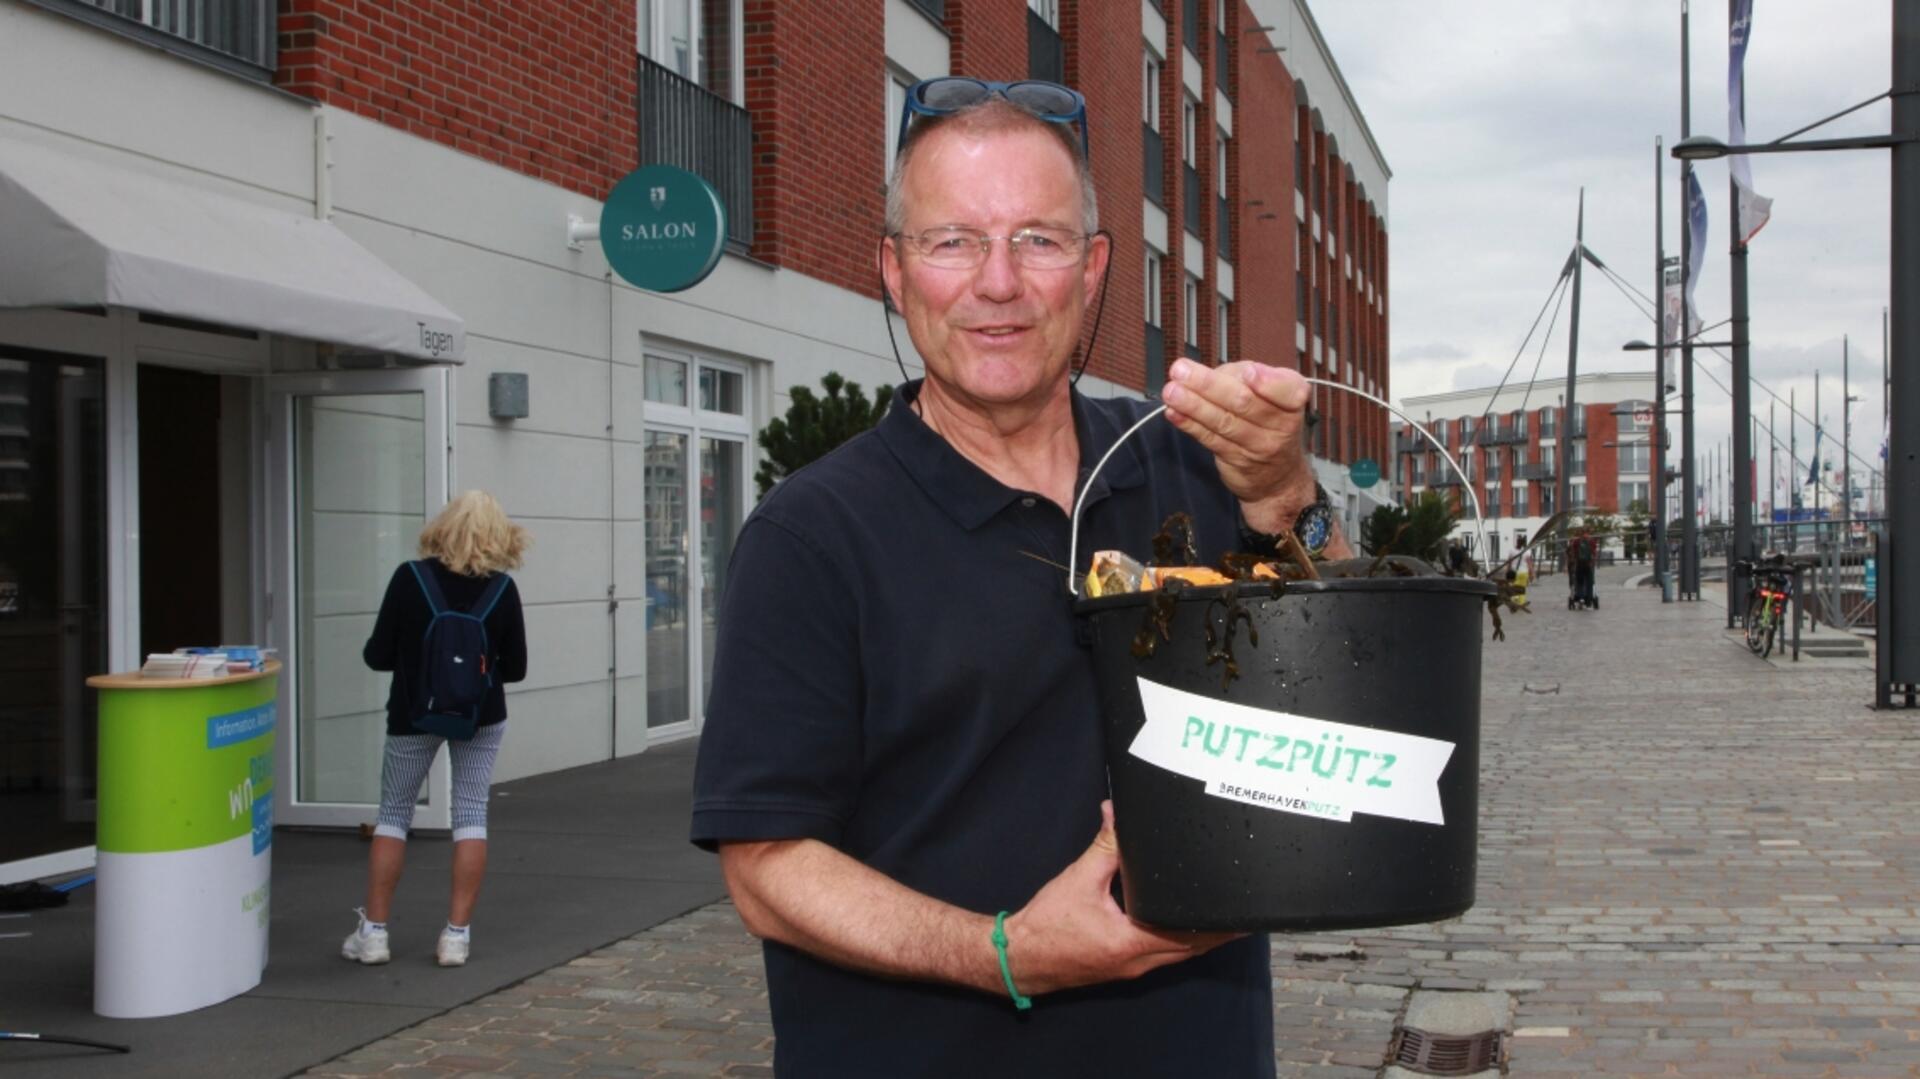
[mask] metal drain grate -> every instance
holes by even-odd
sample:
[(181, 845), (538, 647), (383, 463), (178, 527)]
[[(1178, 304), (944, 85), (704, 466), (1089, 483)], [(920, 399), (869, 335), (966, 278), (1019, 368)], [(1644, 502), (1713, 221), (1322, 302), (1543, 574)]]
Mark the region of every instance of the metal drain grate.
[(1427, 1075), (1446, 1076), (1469, 1075), (1497, 1067), (1501, 1056), (1501, 1031), (1489, 1030), (1463, 1036), (1441, 1035), (1413, 1028), (1396, 1028), (1389, 1055), (1390, 1062)]

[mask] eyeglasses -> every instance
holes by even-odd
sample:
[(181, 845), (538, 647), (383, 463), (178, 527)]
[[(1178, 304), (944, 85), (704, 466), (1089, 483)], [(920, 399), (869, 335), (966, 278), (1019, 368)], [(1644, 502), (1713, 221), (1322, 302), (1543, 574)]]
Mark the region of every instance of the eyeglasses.
[(951, 115), (997, 96), (1046, 122), (1079, 125), (1083, 159), (1090, 160), (1086, 99), (1075, 90), (1052, 82), (1033, 80), (990, 82), (971, 78), (951, 76), (922, 80), (907, 90), (903, 107), (897, 146), (904, 148), (912, 119), (915, 115), (934, 117)]
[(973, 269), (985, 263), (994, 240), (1006, 240), (1015, 261), (1028, 269), (1061, 269), (1079, 264), (1089, 237), (1065, 229), (1046, 227), (1023, 228), (1006, 237), (989, 236), (980, 230), (960, 227), (939, 227), (915, 233), (899, 233), (897, 238), (912, 247), (930, 266), (951, 269)]

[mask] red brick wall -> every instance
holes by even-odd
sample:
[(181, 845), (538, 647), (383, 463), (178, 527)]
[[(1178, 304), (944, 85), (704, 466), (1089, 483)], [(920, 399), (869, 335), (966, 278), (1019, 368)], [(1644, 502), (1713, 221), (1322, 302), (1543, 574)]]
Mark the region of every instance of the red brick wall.
[(1618, 403), (1582, 403), (1587, 428), (1587, 503), (1600, 512), (1617, 514), (1625, 511), (1618, 501), (1619, 491), (1618, 450), (1605, 444), (1617, 441), (1618, 418), (1611, 413)]
[(558, 0), (538, 5), (480, 5), (452, 0), (417, 0), (399, 5), (368, 0), (279, 0), (279, 63), (274, 82), (280, 88), (366, 117), (590, 197), (605, 198), (613, 183), (636, 166), (635, 75), (636, 6), (628, 0)]
[(1144, 246), (1141, 207), (1143, 190), (1140, 135), (1142, 40), (1137, 23), (1109, 16), (1107, 0), (1069, 0), (1061, 6), (1061, 32), (1066, 45), (1066, 80), (1088, 98), (1093, 166), (1102, 227), (1112, 235), (1113, 250), (1095, 352), (1087, 368), (1091, 375), (1138, 389), (1145, 385), (1145, 323)]
[(756, 230), (753, 254), (763, 261), (878, 299), (877, 243), (884, 226), (885, 145), (884, 4), (879, 0), (851, 3), (822, 0), (748, 0), (744, 5), (747, 107), (753, 119)]
[(1237, 357), (1297, 368), (1295, 286), (1298, 224), (1294, 211), (1294, 80), (1276, 53), (1257, 54), (1255, 50), (1268, 42), (1265, 34), (1238, 34), (1241, 44), (1234, 127), (1238, 162), (1234, 188), (1240, 200), (1240, 224), (1234, 237), (1235, 319), (1238, 324)]
[(1013, 0), (946, 0), (946, 20), (951, 46), (951, 73), (986, 80), (1019, 80), (1028, 76), (1027, 7)]

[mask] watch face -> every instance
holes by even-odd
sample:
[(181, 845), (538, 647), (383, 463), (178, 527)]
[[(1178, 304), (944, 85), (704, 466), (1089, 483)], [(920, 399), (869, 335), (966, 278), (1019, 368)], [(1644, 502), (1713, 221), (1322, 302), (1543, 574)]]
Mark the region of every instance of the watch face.
[(1323, 551), (1330, 541), (1332, 517), (1329, 509), (1323, 505), (1314, 505), (1305, 510), (1296, 524), (1296, 535), (1309, 554), (1316, 555)]

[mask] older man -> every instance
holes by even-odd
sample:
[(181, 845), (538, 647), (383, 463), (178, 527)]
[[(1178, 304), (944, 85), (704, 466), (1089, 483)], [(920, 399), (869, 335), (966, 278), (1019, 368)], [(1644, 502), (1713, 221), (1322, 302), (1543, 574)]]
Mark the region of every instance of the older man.
[(1112, 250), (1098, 227), (1084, 148), (1059, 109), (999, 84), (915, 88), (908, 106), (922, 117), (906, 134), (891, 186), (883, 276), (927, 371), (902, 389), (881, 425), (785, 481), (761, 503), (740, 534), (721, 617), (712, 695), (696, 776), (693, 839), (718, 849), (729, 889), (747, 927), (763, 940), (781, 1076), (1273, 1075), (1271, 995), (1267, 939), (1165, 931), (1131, 921), (1113, 898), (1119, 865), (1104, 775), (1094, 677), (1063, 584), (1073, 498), (1087, 485), (1081, 548), (1144, 549), (1166, 515), (1188, 511), (1207, 557), (1265, 543), (1326, 511), (1301, 444), (1307, 387), (1295, 373), (1257, 364), (1175, 364), (1163, 394), (1171, 424), (1151, 423), (1089, 481), (1089, 468), (1147, 408), (1143, 402), (1089, 400), (1071, 388), (1069, 369)]

